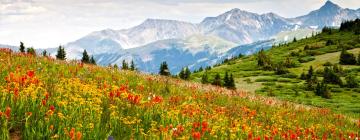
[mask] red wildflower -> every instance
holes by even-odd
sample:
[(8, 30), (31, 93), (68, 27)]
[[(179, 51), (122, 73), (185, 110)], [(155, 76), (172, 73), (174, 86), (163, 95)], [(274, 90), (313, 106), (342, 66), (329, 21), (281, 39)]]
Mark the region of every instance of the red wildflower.
[(202, 127), (205, 128), (209, 127), (208, 126), (208, 123), (205, 121), (202, 122)]
[(11, 115), (11, 108), (9, 107), (7, 107), (5, 111), (5, 117), (8, 119), (10, 119)]
[(48, 108), (52, 111), (55, 111), (55, 107), (52, 105)]
[(32, 70), (31, 70), (27, 72), (27, 76), (30, 76), (28, 77), (33, 78), (35, 74), (36, 73)]
[(75, 135), (75, 128), (72, 128), (69, 133), (69, 136), (71, 140), (73, 140)]
[(192, 134), (193, 138), (197, 140), (201, 139), (201, 135), (200, 132), (193, 132)]
[(81, 132), (77, 132), (76, 139), (79, 140), (80, 140), (82, 136)]
[(112, 90), (109, 94), (109, 97), (112, 98), (115, 96), (113, 91)]
[(45, 106), (46, 104), (46, 100), (44, 98), (42, 101), (42, 105)]
[(19, 93), (19, 89), (18, 88), (14, 88), (14, 96), (17, 97), (18, 97)]
[(248, 139), (252, 139), (253, 135), (252, 132), (249, 132), (248, 137)]
[(155, 103), (161, 103), (163, 100), (164, 99), (160, 96), (154, 96), (156, 97), (152, 99), (152, 102)]

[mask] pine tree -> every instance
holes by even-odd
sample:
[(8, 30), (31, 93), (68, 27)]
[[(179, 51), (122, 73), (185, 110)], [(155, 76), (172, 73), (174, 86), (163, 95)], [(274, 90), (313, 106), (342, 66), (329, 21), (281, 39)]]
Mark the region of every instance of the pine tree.
[(64, 48), (65, 47), (59, 46), (56, 56), (57, 59), (60, 60), (65, 60), (66, 58), (66, 53)]
[[(203, 67), (201, 66), (198, 71), (198, 72), (202, 72), (203, 71)], [(360, 56), (360, 55), (359, 54), (359, 56)], [(360, 59), (360, 58), (359, 57), (359, 59)]]
[(191, 75), (191, 72), (189, 68), (187, 67), (186, 66), (184, 73), (185, 71), (185, 80), (189, 80)]
[(88, 54), (86, 50), (83, 51), (83, 55), (81, 61), (81, 62), (86, 63), (90, 63), (90, 59)]
[(296, 36), (295, 38), (294, 36), (293, 42), (297, 42)]
[(96, 61), (92, 55), (89, 61), (91, 62), (88, 62), (94, 65), (96, 65)]
[(341, 86), (343, 84), (341, 79), (339, 75), (334, 72), (333, 69), (328, 68), (330, 67), (325, 67), (324, 69), (323, 78), (323, 82), (326, 83), (337, 84)]
[(331, 95), (326, 84), (323, 82), (322, 83), (318, 83), (315, 89), (315, 94), (318, 96), (320, 96), (324, 98), (330, 99), (331, 97)]
[(178, 76), (182, 79), (185, 79), (185, 73), (184, 68), (182, 68), (178, 75), (180, 75)]
[(25, 52), (25, 47), (23, 42), (20, 42), (20, 46), (19, 51), (23, 53)]
[(228, 88), (229, 88), (230, 82), (229, 76), (227, 71), (226, 70), (225, 75), (223, 80), (224, 82), (224, 86)]
[(169, 69), (168, 70), (168, 66), (166, 62), (167, 61), (165, 61), (161, 63), (160, 68), (159, 74), (165, 76), (170, 76), (171, 75)]
[(308, 71), (308, 75), (307, 73), (306, 78), (308, 80), (312, 78), (313, 77), (313, 73), (314, 71), (312, 66), (311, 65)]
[(202, 75), (202, 80), (200, 81), (204, 84), (208, 84), (209, 82), (207, 72), (206, 72)]
[(307, 78), (305, 73), (303, 72), (300, 76), (301, 81), (302, 80), (306, 80)]
[(128, 70), (129, 69), (128, 64), (124, 59), (122, 62), (122, 69), (124, 70)]
[(222, 84), (222, 81), (220, 75), (217, 73), (215, 76), (214, 81), (213, 79), (212, 85), (219, 86), (223, 85)]
[(48, 54), (46, 50), (45, 49), (42, 53), (43, 58), (44, 57), (48, 56)]
[(136, 69), (135, 65), (133, 60), (132, 60), (130, 65), (130, 69), (131, 71), (135, 71)]
[(27, 48), (27, 54), (30, 54), (34, 56), (36, 55), (35, 49), (31, 47), (32, 48)]
[(235, 81), (232, 74), (230, 74), (228, 88), (231, 89), (236, 89), (235, 82)]

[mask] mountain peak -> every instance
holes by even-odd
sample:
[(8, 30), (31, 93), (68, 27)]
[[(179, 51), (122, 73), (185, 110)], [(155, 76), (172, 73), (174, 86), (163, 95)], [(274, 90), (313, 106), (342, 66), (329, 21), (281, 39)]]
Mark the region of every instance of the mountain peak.
[(332, 9), (330, 10), (336, 9), (340, 9), (342, 8), (338, 5), (329, 0), (319, 9)]

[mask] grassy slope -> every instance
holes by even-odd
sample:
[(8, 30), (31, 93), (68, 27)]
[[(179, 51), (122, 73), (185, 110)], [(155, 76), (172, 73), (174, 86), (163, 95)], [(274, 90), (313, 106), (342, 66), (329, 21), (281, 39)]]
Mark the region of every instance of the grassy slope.
[(48, 139), (52, 138), (69, 139), (104, 139), (111, 137), (118, 139), (161, 139), (180, 138), (238, 139), (271, 137), (275, 139), (293, 136), (301, 139), (310, 138), (320, 138), (324, 136), (335, 139), (347, 136), (351, 133), (358, 133), (360, 125), (356, 118), (343, 117), (342, 115), (337, 115), (326, 109), (311, 108), (243, 92), (239, 90), (235, 92), (216, 87), (187, 82), (160, 76), (144, 75), (139, 73), (99, 67), (90, 65), (84, 65), (74, 62), (63, 62), (50, 59), (10, 53), (0, 50), (0, 106), (0, 139), (24, 138), (29, 139)]
[[(315, 96), (313, 92), (304, 90), (303, 85), (304, 81), (297, 78), (288, 78), (284, 76), (275, 75), (273, 71), (265, 71), (257, 67), (256, 55), (251, 55), (214, 68), (207, 72), (213, 76), (217, 73), (223, 74), (226, 71), (233, 73), (236, 79), (236, 86), (239, 88), (260, 94), (267, 95), (271, 91), (278, 98), (320, 107), (328, 107), (336, 111), (359, 117), (360, 115), (360, 93), (354, 92), (360, 90), (341, 88), (337, 87), (332, 89), (337, 91), (332, 93), (333, 97), (332, 99), (325, 99)], [(337, 49), (338, 43), (329, 46), (325, 46), (326, 41), (330, 39), (336, 41), (341, 40), (341, 43), (349, 46), (360, 47), (360, 37), (350, 32), (340, 32), (336, 31), (332, 34), (327, 34), (323, 33), (311, 38), (305, 39), (285, 45), (279, 47), (275, 47), (266, 52), (276, 64), (282, 61), (287, 57), (290, 57), (293, 61), (297, 63), (298, 67), (289, 69), (292, 74), (299, 76), (302, 72), (306, 72), (311, 65), (317, 70), (322, 70), (324, 66), (321, 66), (328, 61), (332, 63), (338, 63), (339, 59), (340, 49)], [(359, 79), (359, 74), (358, 70), (360, 66), (342, 66), (346, 70), (354, 70), (354, 75), (355, 73)], [(305, 45), (314, 46), (318, 48), (309, 50), (316, 55), (312, 56), (303, 51)], [(316, 60), (304, 63), (299, 63), (298, 58), (312, 57)], [(203, 72), (193, 74), (194, 81), (199, 81)], [(353, 48), (353, 49), (348, 50), (356, 55), (360, 52), (360, 48)], [(291, 56), (290, 52), (300, 52), (300, 56)]]

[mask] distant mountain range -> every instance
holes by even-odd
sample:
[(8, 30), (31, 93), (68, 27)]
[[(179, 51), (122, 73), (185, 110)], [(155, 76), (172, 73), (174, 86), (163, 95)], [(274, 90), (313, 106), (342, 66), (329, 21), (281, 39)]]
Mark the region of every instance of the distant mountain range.
[[(109, 29), (93, 32), (86, 36), (65, 45), (69, 59), (80, 59), (84, 49), (94, 56), (98, 63), (102, 65), (116, 64), (121, 65), (122, 60), (134, 61), (141, 71), (154, 73), (158, 71), (159, 64), (163, 61), (168, 61), (171, 73), (177, 73), (182, 67), (187, 66), (193, 69), (214, 64), (220, 62), (225, 58), (240, 54), (251, 54), (263, 48), (268, 48), (277, 41), (287, 41), (292, 34), (296, 37), (304, 37), (325, 26), (339, 26), (342, 21), (360, 18), (360, 9), (356, 10), (342, 8), (328, 0), (320, 9), (313, 11), (306, 15), (294, 18), (284, 18), (274, 13), (258, 14), (245, 11), (238, 9), (233, 9), (218, 16), (205, 18), (202, 22), (196, 24), (181, 21), (157, 19), (148, 19), (139, 25), (129, 29), (117, 30)], [(56, 53), (51, 51), (53, 55)], [(302, 33), (295, 33), (301, 31)]]

